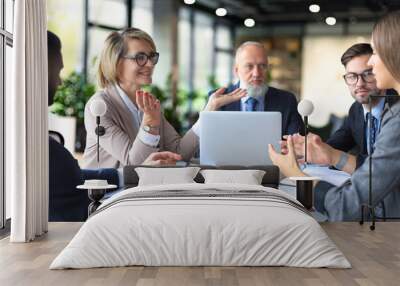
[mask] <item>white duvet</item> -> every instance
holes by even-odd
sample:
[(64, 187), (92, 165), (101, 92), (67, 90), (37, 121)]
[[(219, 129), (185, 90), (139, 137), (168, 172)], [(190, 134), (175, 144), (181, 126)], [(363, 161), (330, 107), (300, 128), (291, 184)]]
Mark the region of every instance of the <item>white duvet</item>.
[[(279, 266), (349, 268), (350, 264), (315, 220), (298, 206), (299, 203), (281, 191), (275, 189), (252, 185), (212, 184), (181, 184), (175, 185), (137, 187), (126, 190), (106, 200), (96, 213), (87, 220), (72, 240), (51, 264), (50, 269), (108, 267), (135, 265), (158, 266)], [(134, 197), (158, 191), (162, 194), (172, 190), (203, 194), (221, 192), (241, 194), (240, 198), (234, 195), (221, 196), (203, 196), (177, 195), (170, 197)], [(254, 197), (251, 191), (259, 191), (268, 192), (268, 198)]]

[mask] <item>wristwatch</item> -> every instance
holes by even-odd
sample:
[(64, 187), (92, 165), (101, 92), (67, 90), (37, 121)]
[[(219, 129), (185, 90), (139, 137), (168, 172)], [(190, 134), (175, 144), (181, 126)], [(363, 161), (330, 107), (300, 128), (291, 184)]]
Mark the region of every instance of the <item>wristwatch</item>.
[(345, 152), (341, 152), (341, 154), (340, 158), (338, 162), (334, 167), (339, 170), (343, 170), (343, 169), (347, 162), (349, 158), (349, 155)]
[(155, 130), (159, 131), (157, 130), (159, 130), (159, 126), (144, 125), (143, 128), (144, 131), (149, 132)]

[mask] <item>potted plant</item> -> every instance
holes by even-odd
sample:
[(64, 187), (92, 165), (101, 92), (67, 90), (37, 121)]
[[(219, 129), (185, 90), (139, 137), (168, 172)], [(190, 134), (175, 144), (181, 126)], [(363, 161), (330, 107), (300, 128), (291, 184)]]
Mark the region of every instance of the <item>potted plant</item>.
[(66, 143), (66, 147), (72, 152), (76, 151), (81, 152), (84, 150), (86, 137), (86, 133), (84, 127), (84, 109), (86, 104), (89, 99), (95, 92), (96, 88), (94, 84), (86, 82), (82, 73), (72, 72), (63, 82), (61, 86), (57, 90), (54, 98), (54, 102), (50, 108), (51, 112), (57, 115), (56, 117), (51, 116), (49, 120), (49, 128), (58, 131), (63, 134)]

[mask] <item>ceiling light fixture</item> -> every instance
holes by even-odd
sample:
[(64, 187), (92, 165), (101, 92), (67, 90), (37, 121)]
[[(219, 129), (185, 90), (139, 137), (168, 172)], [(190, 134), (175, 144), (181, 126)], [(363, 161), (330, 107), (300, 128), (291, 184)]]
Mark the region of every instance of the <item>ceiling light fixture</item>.
[(227, 10), (224, 8), (217, 8), (215, 12), (216, 15), (220, 17), (222, 17), (226, 15), (227, 14)]
[(313, 13), (318, 13), (320, 10), (320, 6), (317, 4), (311, 4), (309, 7), (309, 11)]
[(244, 25), (247, 27), (254, 27), (255, 25), (255, 20), (251, 18), (248, 18), (244, 20)]
[(336, 24), (336, 18), (334, 17), (327, 17), (325, 20), (326, 24), (330, 25), (332, 26)]
[(197, 1), (195, 0), (184, 0), (184, 3), (188, 5), (191, 5), (195, 3)]

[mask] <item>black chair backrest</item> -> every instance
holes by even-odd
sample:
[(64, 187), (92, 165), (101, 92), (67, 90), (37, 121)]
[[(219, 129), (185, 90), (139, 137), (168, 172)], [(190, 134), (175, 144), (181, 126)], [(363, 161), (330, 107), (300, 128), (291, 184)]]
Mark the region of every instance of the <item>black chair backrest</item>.
[(57, 132), (58, 131), (49, 130), (49, 136), (53, 138), (53, 139), (59, 143), (64, 146), (65, 142), (64, 138), (61, 133)]

